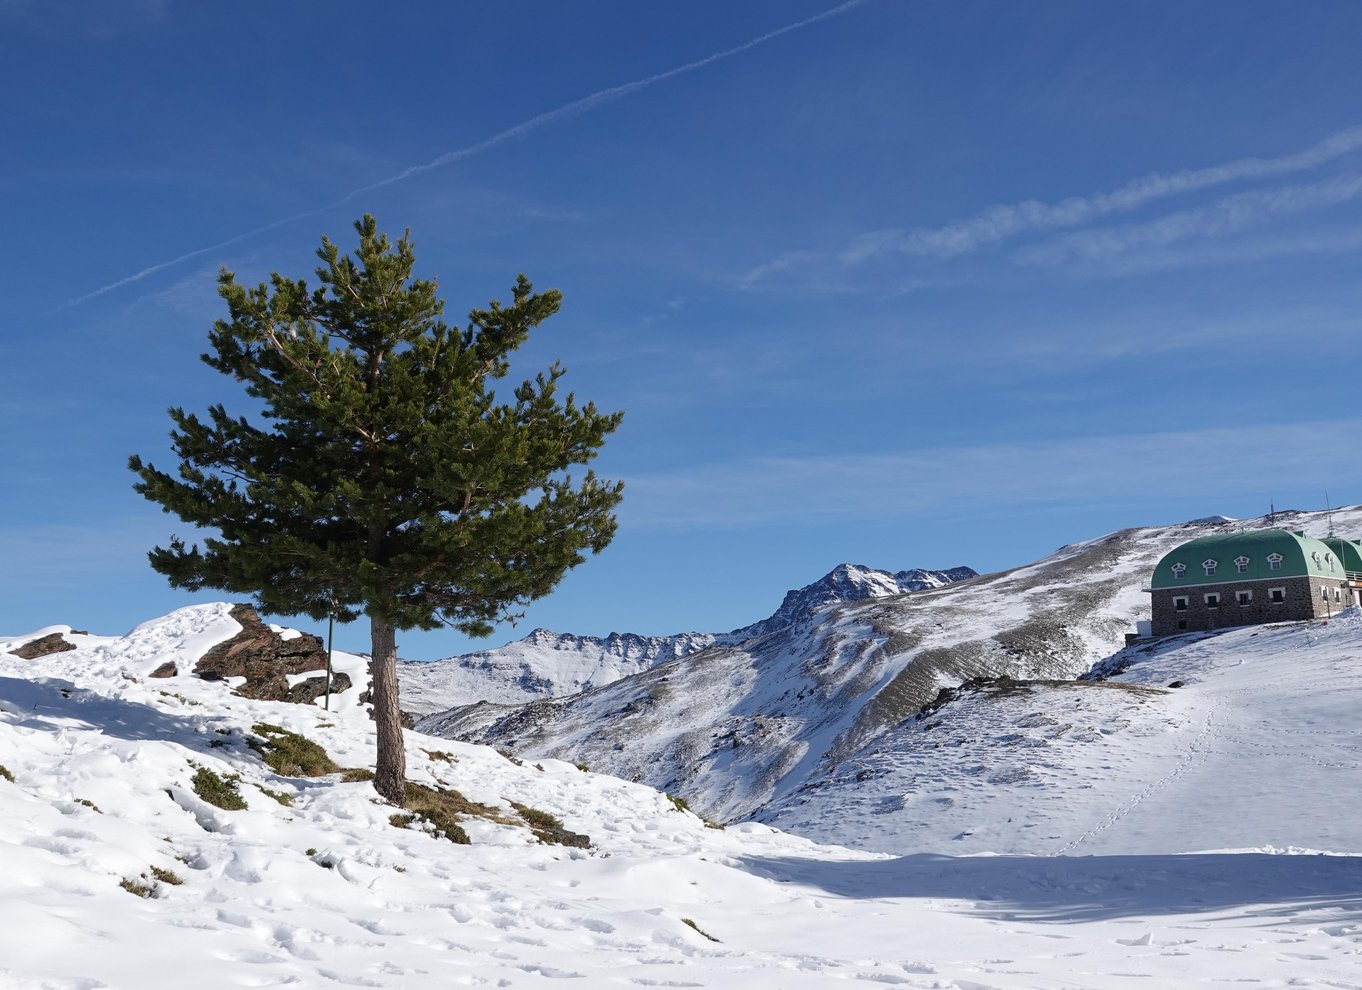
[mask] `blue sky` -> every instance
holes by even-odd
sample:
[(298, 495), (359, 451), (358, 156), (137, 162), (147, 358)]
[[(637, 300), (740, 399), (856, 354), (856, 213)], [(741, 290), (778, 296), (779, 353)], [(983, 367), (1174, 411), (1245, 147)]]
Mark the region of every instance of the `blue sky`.
[[(786, 591), (847, 560), (879, 567), (1007, 567), (1112, 529), (1202, 516), (1362, 502), (1361, 415), (1354, 400), (1362, 329), (1362, 7), (1349, 2), (1197, 4), (806, 2), (579, 3), (210, 5), (151, 0), (80, 4), (0, 0), (0, 191), (8, 220), (0, 251), (0, 500), (0, 632), (62, 621), (112, 634), (190, 601), (147, 568), (144, 552), (178, 527), (132, 491), (127, 455), (169, 464), (167, 406), (239, 402), (238, 388), (197, 361), (221, 306), (213, 287), (219, 265), (247, 280), (311, 274), (320, 235), (351, 244), (350, 223), (367, 210), (390, 232), (411, 227), (422, 272), (438, 276), (452, 318), (507, 292), (517, 271), (565, 292), (564, 308), (523, 351), (522, 374), (561, 358), (578, 396), (627, 413), (597, 470), (627, 483), (619, 537), (493, 644), (540, 626), (581, 633), (726, 630), (769, 614)], [(440, 657), (477, 646), (455, 634), (405, 634), (403, 656)], [(363, 626), (340, 632), (341, 646), (367, 648)]]

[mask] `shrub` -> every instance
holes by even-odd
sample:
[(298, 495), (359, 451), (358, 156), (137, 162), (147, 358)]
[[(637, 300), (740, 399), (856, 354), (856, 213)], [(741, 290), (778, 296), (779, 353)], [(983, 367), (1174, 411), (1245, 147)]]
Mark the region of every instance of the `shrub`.
[(191, 783), (192, 789), (202, 800), (225, 810), (244, 810), (247, 804), (238, 791), (239, 774), (222, 777), (205, 767), (198, 767)]
[(0, 778), (12, 783), (16, 780), (13, 775), (4, 765), (0, 764)]

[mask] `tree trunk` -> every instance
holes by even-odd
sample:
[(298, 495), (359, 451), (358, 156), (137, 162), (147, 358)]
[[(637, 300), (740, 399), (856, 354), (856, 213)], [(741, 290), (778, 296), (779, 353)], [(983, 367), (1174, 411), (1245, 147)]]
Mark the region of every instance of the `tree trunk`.
[(402, 730), (396, 662), (395, 630), (386, 620), (370, 613), (372, 647), (370, 669), (373, 711), (377, 732), (377, 755), (374, 787), (380, 795), (399, 806), (405, 806), (405, 750)]

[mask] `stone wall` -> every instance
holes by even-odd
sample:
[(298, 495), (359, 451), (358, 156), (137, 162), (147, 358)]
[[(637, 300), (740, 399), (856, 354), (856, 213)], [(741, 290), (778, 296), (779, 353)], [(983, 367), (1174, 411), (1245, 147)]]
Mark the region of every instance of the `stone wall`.
[[(1326, 617), (1353, 603), (1353, 592), (1336, 579), (1297, 576), (1280, 578), (1191, 585), (1185, 587), (1157, 589), (1152, 592), (1153, 635), (1159, 637), (1190, 631), (1209, 631), (1228, 627)], [(1269, 589), (1285, 588), (1285, 600), (1278, 604), (1270, 600)], [(1209, 608), (1203, 596), (1215, 593), (1220, 595), (1219, 608)], [(1253, 597), (1248, 605), (1239, 605), (1236, 592), (1249, 591)], [(1187, 597), (1187, 608), (1181, 611), (1175, 609), (1174, 598)], [(1337, 589), (1341, 602), (1333, 601)], [(1322, 589), (1328, 592), (1327, 601), (1321, 594)]]

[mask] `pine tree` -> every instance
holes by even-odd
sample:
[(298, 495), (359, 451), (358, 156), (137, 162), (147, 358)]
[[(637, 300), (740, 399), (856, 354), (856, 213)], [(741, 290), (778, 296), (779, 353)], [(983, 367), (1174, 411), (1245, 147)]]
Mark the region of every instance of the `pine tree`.
[(614, 535), (622, 485), (598, 480), (590, 470), (577, 482), (567, 471), (592, 459), (623, 417), (559, 395), (560, 363), (513, 388), (513, 401), (499, 401), (492, 386), (510, 372), (510, 354), (561, 304), (558, 291), (536, 292), (521, 274), (510, 305), (471, 311), (466, 328), (446, 325), (435, 281), (414, 278), (410, 233), (393, 245), (368, 215), (355, 224), (360, 245), (353, 259), (323, 237), (317, 289), (274, 273), (270, 283), (247, 289), (224, 269), (217, 280), (230, 317), (215, 323), (204, 362), (241, 383), (260, 409), (256, 423), (215, 404), (203, 418), (171, 408), (173, 451), (180, 461), (176, 477), (132, 456), (137, 491), (189, 524), (207, 529), (202, 548), (177, 538), (149, 553), (150, 564), (176, 587), (194, 590), (208, 587), (250, 594), (266, 612), (350, 621), (367, 615), (372, 633), (371, 681), (378, 742), (375, 788), (399, 806), (405, 800), (405, 763), (396, 674), (396, 630), (447, 626), (481, 636), (554, 588), (566, 571), (604, 548)]

